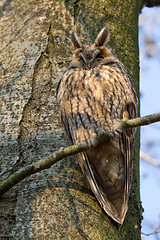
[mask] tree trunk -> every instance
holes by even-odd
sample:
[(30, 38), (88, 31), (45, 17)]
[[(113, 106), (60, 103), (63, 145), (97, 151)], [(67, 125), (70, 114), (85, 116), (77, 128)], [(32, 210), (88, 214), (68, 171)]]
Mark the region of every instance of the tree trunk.
[[(3, 175), (2, 179), (19, 168), (44, 157), (63, 146), (68, 146), (69, 143), (61, 127), (56, 105), (55, 93), (57, 84), (61, 77), (63, 72), (68, 66), (72, 56), (72, 48), (70, 40), (71, 33), (74, 29), (85, 43), (92, 43), (102, 27), (108, 25), (111, 32), (110, 45), (119, 58), (123, 62), (132, 78), (138, 92), (139, 63), (138, 56), (138, 18), (139, 8), (138, 1), (126, 0), (121, 1), (115, 0), (96, 1), (92, 0), (85, 1), (59, 0), (24, 1), (18, 0), (2, 0), (0, 16), (0, 49), (1, 103), (0, 107), (1, 113), (1, 133), (0, 137), (1, 163), (1, 171), (12, 170)], [(58, 239), (123, 240), (140, 239), (141, 210), (139, 194), (139, 131), (137, 131), (136, 136), (134, 169), (133, 182), (129, 200), (129, 207), (125, 221), (119, 231), (100, 207), (86, 182), (75, 157), (71, 157), (62, 160), (49, 169), (32, 176), (18, 184), (0, 199), (0, 239), (8, 239), (23, 240)]]

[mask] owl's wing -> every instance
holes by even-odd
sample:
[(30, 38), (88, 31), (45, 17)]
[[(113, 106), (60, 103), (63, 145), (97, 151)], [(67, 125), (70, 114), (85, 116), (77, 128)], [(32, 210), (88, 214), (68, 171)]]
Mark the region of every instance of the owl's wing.
[[(133, 157), (134, 145), (134, 129), (129, 129), (120, 133), (115, 137), (112, 140), (101, 143), (95, 147), (90, 149), (84, 153), (80, 153), (77, 155), (81, 168), (89, 183), (91, 188), (99, 202), (101, 206), (106, 212), (107, 214), (120, 224), (122, 224), (126, 215), (128, 200), (129, 191), (131, 186), (132, 172)], [(123, 117), (134, 118), (136, 117), (136, 106), (132, 103), (128, 103), (123, 113)]]
[[(130, 190), (131, 186), (132, 176), (133, 160), (134, 154), (134, 137), (135, 129), (133, 128), (125, 130), (121, 133), (122, 141), (122, 151), (125, 157), (126, 161), (126, 193), (126, 197), (125, 197), (128, 201), (128, 194)], [(123, 112), (123, 118), (126, 117), (129, 119), (132, 119), (137, 117), (137, 113), (136, 106), (133, 102), (126, 105), (126, 109)]]
[[(133, 155), (134, 147), (133, 149), (134, 139), (134, 129), (127, 129), (126, 131), (120, 132), (112, 139), (108, 141), (101, 143), (95, 147), (90, 149), (85, 152), (77, 154), (77, 157), (79, 161), (82, 171), (90, 185), (90, 186), (101, 206), (106, 212), (110, 217), (120, 224), (122, 224), (124, 220), (126, 213), (127, 209), (128, 197), (131, 184), (132, 172)], [(72, 144), (74, 144), (73, 134), (70, 129), (69, 116), (66, 115), (65, 109), (61, 109), (61, 119), (66, 132)], [(136, 118), (136, 107), (134, 103), (130, 103), (126, 105), (121, 117)]]

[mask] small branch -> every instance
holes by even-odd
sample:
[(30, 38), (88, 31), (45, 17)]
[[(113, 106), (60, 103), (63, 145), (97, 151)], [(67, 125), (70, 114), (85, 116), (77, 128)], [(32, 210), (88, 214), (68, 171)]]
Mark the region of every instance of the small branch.
[[(5, 193), (11, 188), (19, 182), (27, 177), (43, 170), (46, 169), (50, 168), (53, 164), (66, 157), (77, 154), (77, 153), (85, 151), (90, 148), (86, 145), (82, 144), (77, 144), (79, 145), (74, 145), (64, 148), (60, 148), (60, 150), (56, 151), (51, 155), (32, 164), (25, 167), (14, 173), (0, 183), (0, 196)], [(141, 126), (150, 124), (155, 122), (160, 121), (160, 113), (156, 113), (158, 114), (154, 114), (139, 118), (131, 119), (122, 119), (122, 121), (117, 122), (113, 127), (113, 132), (117, 131), (121, 131), (125, 129), (138, 127)], [(112, 133), (108, 133), (106, 132), (105, 136), (100, 136), (98, 143), (99, 142), (103, 141), (102, 140), (111, 138), (113, 134)]]
[[(156, 234), (159, 234), (160, 232), (160, 231), (155, 231), (151, 233), (146, 233), (142, 232), (138, 225), (135, 225), (135, 229), (136, 229), (143, 235), (148, 236)], [(142, 239), (143, 239), (143, 238), (142, 237)]]
[(140, 152), (140, 158), (149, 163), (157, 167), (160, 167), (160, 163), (155, 159), (142, 152)]
[(155, 234), (159, 234), (160, 232), (160, 231), (154, 231), (156, 232), (148, 233), (149, 234), (142, 232), (140, 233), (144, 235), (147, 236), (154, 235)]
[(114, 130), (120, 130), (125, 129), (134, 128), (147, 125), (160, 121), (160, 113), (155, 113), (157, 114), (146, 115), (148, 116), (142, 117), (131, 119), (129, 119), (125, 118), (118, 122), (113, 126)]
[(119, 0), (119, 1), (116, 6), (114, 10), (117, 11), (122, 1), (123, 0)]
[(87, 150), (90, 147), (85, 146), (81, 144), (77, 144), (79, 145), (74, 145), (64, 148), (63, 147), (56, 151), (51, 155), (34, 163), (27, 166), (14, 173), (0, 183), (0, 196), (6, 192), (15, 185), (19, 182), (27, 177), (32, 175), (45, 169), (47, 169), (51, 167), (54, 164), (63, 158), (74, 155), (80, 152)]

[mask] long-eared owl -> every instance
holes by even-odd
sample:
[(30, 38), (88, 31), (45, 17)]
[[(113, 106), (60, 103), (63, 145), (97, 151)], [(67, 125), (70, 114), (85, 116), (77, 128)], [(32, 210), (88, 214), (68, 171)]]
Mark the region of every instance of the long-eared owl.
[[(83, 173), (88, 181), (91, 188), (101, 206), (110, 217), (119, 224), (123, 223), (127, 211), (128, 197), (131, 184), (134, 140), (134, 130), (130, 129), (122, 131), (113, 131), (114, 124), (125, 117), (129, 118), (135, 118), (137, 110), (137, 96), (131, 80), (123, 64), (118, 59), (109, 47), (104, 44), (109, 41), (109, 30), (105, 26), (98, 34), (94, 44), (87, 46), (83, 46), (76, 35), (73, 31), (71, 38), (72, 43), (75, 49), (72, 60), (69, 67), (64, 73), (57, 87), (57, 100), (63, 126), (72, 144), (85, 143), (91, 148), (83, 153), (76, 154)], [(106, 132), (110, 133), (110, 139), (98, 142), (98, 139)]]

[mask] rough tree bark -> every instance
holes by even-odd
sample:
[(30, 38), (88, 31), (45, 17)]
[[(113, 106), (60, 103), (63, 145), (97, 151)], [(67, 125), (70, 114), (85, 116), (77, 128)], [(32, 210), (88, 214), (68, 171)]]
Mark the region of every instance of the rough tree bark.
[[(2, 0), (0, 16), (0, 65), (1, 103), (0, 107), (1, 129), (0, 141), (1, 161), (1, 172), (12, 168), (12, 170), (1, 177), (2, 179), (19, 168), (39, 159), (43, 158), (61, 146), (65, 146), (69, 144), (60, 125), (59, 117), (56, 106), (55, 91), (56, 86), (64, 70), (68, 67), (72, 54), (70, 39), (71, 32), (74, 28), (84, 42), (91, 43), (101, 28), (106, 24), (110, 27), (111, 35), (110, 45), (127, 68), (138, 92), (138, 73), (139, 69), (138, 50), (138, 23), (139, 1), (126, 0), (100, 1), (90, 0), (86, 1), (58, 0), (25, 1), (17, 0)], [(51, 239), (96, 239), (124, 240), (140, 239), (141, 208), (139, 194), (139, 130), (136, 134), (134, 170), (133, 182), (129, 200), (129, 208), (124, 225), (118, 231), (99, 205), (88, 186), (85, 180), (75, 157), (64, 159), (49, 169), (30, 177), (17, 185), (0, 199), (0, 239), (30, 240)]]

